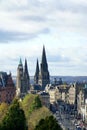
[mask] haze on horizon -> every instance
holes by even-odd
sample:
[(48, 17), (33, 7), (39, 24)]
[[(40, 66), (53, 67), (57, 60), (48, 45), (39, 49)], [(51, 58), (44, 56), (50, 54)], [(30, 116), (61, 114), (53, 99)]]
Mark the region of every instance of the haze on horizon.
[(21, 56), (24, 65), (24, 59), (26, 58), (28, 62), (28, 65), (29, 75), (32, 76), (34, 75), (36, 67), (36, 61), (38, 57), (40, 64), (41, 60), (43, 45), (45, 45), (46, 53), (50, 75), (81, 76), (87, 76), (87, 16), (86, 18), (87, 12), (87, 0), (33, 0), (7, 0), (5, 1), (1, 0), (0, 3), (0, 71), (12, 72), (12, 75), (16, 75), (17, 71), (17, 67)]

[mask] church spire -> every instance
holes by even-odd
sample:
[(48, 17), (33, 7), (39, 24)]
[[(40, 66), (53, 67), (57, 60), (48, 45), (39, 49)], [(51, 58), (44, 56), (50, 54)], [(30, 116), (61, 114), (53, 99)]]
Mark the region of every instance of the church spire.
[(37, 58), (36, 70), (35, 75), (38, 75), (39, 73), (39, 67), (38, 60)]
[(27, 60), (25, 58), (25, 62), (24, 71), (27, 75), (28, 73), (28, 69), (27, 64)]
[(43, 44), (43, 46), (42, 59), (41, 64), (43, 71), (47, 71), (48, 69), (47, 61), (46, 57), (45, 46)]
[(42, 90), (44, 90), (44, 89), (47, 83), (48, 85), (50, 82), (50, 78), (49, 74), (47, 61), (46, 57), (45, 46), (43, 46), (42, 56), (42, 60), (41, 61), (39, 74), (38, 85), (39, 83), (42, 87)]
[(34, 75), (34, 80), (35, 84), (38, 84), (39, 72), (39, 67), (38, 60), (37, 58), (36, 68), (35, 77)]

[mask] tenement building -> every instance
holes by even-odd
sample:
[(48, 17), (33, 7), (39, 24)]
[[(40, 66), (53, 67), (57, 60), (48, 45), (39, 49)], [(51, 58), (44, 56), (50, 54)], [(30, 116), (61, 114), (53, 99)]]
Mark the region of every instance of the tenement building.
[(52, 104), (58, 101), (59, 100), (60, 100), (67, 104), (67, 103), (73, 106), (75, 106), (76, 94), (76, 84), (72, 84), (68, 85), (66, 84), (65, 86), (65, 84), (54, 86), (50, 84), (48, 84), (47, 86), (46, 84), (45, 91), (49, 93), (50, 97), (50, 103)]
[(27, 64), (27, 60), (25, 58), (25, 66), (23, 67), (22, 61), (21, 58), (17, 69), (17, 77), (16, 90), (16, 96), (20, 97), (18, 98), (23, 98), (28, 92), (30, 88), (30, 80), (28, 70)]
[(0, 103), (4, 102), (9, 103), (11, 103), (15, 96), (16, 90), (14, 83), (12, 79), (11, 73), (9, 74), (8, 74), (5, 72), (0, 72)]

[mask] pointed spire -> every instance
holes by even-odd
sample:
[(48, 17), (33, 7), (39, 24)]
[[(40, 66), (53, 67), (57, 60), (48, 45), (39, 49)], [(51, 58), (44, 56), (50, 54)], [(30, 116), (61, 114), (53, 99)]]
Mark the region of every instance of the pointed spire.
[(34, 80), (35, 84), (38, 84), (39, 72), (39, 67), (38, 60), (37, 58), (36, 68), (35, 77), (34, 75)]
[(41, 64), (41, 68), (43, 71), (47, 71), (48, 69), (47, 61), (46, 57), (45, 46), (43, 44), (43, 46), (42, 59)]
[(36, 70), (35, 75), (38, 75), (39, 73), (39, 67), (38, 60), (37, 58)]
[(28, 72), (27, 61), (25, 57), (25, 61), (24, 72), (28, 74)]
[(38, 85), (39, 83), (42, 87), (42, 90), (44, 90), (44, 89), (47, 83), (48, 85), (50, 83), (49, 74), (47, 61), (46, 57), (45, 46), (43, 45), (42, 59), (41, 61), (39, 74)]
[(18, 70), (21, 70), (19, 69), (23, 70), (23, 66), (21, 58), (20, 58), (18, 66)]
[(43, 44), (43, 48), (42, 57), (42, 63), (47, 63), (46, 54), (45, 50), (45, 46)]
[(20, 59), (19, 64), (22, 65), (22, 61), (20, 57)]

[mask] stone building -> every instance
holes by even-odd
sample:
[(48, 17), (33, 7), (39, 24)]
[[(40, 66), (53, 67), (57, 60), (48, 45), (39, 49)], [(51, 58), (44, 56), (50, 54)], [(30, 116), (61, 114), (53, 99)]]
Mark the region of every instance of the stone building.
[(74, 103), (75, 105), (76, 93), (76, 84), (71, 84), (68, 92), (68, 103), (73, 105)]
[(43, 105), (47, 107), (48, 108), (50, 108), (50, 97), (49, 93), (44, 92), (40, 92), (37, 94), (39, 94), (42, 104)]
[(5, 72), (0, 72), (0, 103), (4, 102), (9, 103), (11, 103), (14, 98), (16, 94), (16, 89), (14, 83), (12, 79), (11, 73), (9, 74), (8, 74)]
[(49, 93), (50, 97), (50, 102), (51, 104), (55, 103), (59, 100), (60, 100), (66, 103), (67, 105), (67, 103), (71, 105), (75, 105), (76, 95), (76, 85), (75, 84), (67, 85), (63, 84), (65, 85), (60, 85), (54, 86), (50, 84), (46, 85), (45, 91)]
[(17, 69), (17, 77), (16, 90), (16, 96), (21, 97), (19, 98), (23, 98), (28, 92), (30, 88), (30, 80), (28, 70), (27, 64), (27, 60), (25, 58), (25, 65), (23, 69), (23, 66), (21, 58)]
[(87, 124), (87, 87), (85, 87), (85, 84), (83, 84), (79, 86), (79, 93), (77, 95), (77, 107), (78, 115), (80, 115), (83, 121), (85, 121)]

